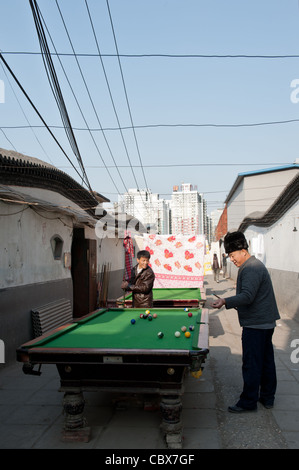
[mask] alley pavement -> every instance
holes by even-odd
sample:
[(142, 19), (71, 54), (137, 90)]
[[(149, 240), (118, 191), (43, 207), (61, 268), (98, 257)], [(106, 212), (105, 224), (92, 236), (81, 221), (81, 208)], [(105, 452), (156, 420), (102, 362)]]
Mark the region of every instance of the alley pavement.
[[(233, 280), (220, 278), (219, 284), (215, 282), (212, 276), (206, 276), (204, 285), (208, 299), (205, 306), (209, 309), (210, 339), (209, 344), (210, 350), (202, 375), (198, 380), (189, 375), (186, 379), (182, 416), (183, 422), (183, 449), (299, 449), (299, 322), (292, 319), (282, 312), (273, 336), (278, 380), (276, 399), (274, 408), (269, 410), (258, 404), (258, 411), (239, 415), (228, 413), (227, 407), (236, 403), (242, 388), (241, 361), (241, 333), (236, 310), (216, 310), (211, 307), (214, 293), (225, 298), (235, 293), (235, 284)], [(42, 366), (42, 376), (30, 376), (22, 374), (22, 363), (16, 363), (0, 368), (0, 449), (167, 449), (160, 429), (161, 417), (159, 409), (147, 409), (142, 396), (128, 396), (99, 392), (85, 392), (85, 415), (92, 430), (91, 438), (88, 443), (66, 443), (61, 440), (61, 435), (64, 419), (62, 408), (63, 393), (59, 392), (59, 376), (55, 365)]]

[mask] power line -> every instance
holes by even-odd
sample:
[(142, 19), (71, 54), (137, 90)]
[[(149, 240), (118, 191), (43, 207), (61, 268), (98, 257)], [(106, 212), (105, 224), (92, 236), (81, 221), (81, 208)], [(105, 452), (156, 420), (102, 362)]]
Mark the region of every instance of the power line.
[[(118, 125), (118, 129), (120, 132), (124, 147), (132, 172), (136, 184), (138, 187), (135, 175), (131, 162), (129, 155), (128, 149), (126, 144), (122, 130), (119, 119), (115, 104), (113, 98), (108, 78), (102, 57), (99, 46), (93, 23), (88, 5), (87, 0), (85, 0), (85, 3), (92, 30), (96, 45), (98, 51), (98, 55), (100, 59), (108, 91), (112, 105)], [(126, 191), (128, 191), (127, 188)]]
[(2, 127), (0, 129), (6, 139), (10, 144), (15, 151), (16, 151), (16, 149), (13, 144), (7, 136)]
[[(21, 110), (23, 115), (29, 126), (35, 138), (46, 156), (51, 163), (53, 164), (53, 163), (50, 157), (46, 151), (40, 140), (36, 134), (31, 124), (30, 123), (28, 118), (13, 88), (8, 76), (2, 63), (1, 62), (1, 66), (4, 73), (12, 91), (17, 102)], [(13, 145), (14, 150), (16, 150), (14, 146)], [(8, 140), (7, 136), (5, 136), (7, 139)], [(1, 129), (3, 133), (4, 133), (2, 129)]]
[[(233, 123), (231, 124), (221, 123), (171, 123), (149, 124), (117, 127), (95, 128), (91, 128), (73, 127), (74, 130), (79, 131), (83, 131), (90, 130), (91, 132), (108, 131), (114, 131), (136, 129), (142, 129), (161, 128), (165, 127), (172, 128), (180, 128), (178, 127), (187, 128), (213, 127), (216, 128), (237, 128), (254, 127), (263, 126), (278, 125), (295, 123), (299, 122), (299, 119), (289, 119), (287, 120), (270, 121), (247, 123)], [(3, 126), (1, 126), (4, 128), (10, 129), (25, 128), (29, 126)], [(58, 126), (53, 125), (48, 127), (55, 129), (59, 129), (64, 127)], [(30, 126), (31, 127), (42, 127), (40, 126)]]
[[(238, 163), (196, 163), (174, 164), (165, 164), (143, 165), (144, 168), (165, 168), (188, 167), (212, 167), (216, 166), (217, 167), (221, 166), (226, 167), (226, 166), (231, 167), (231, 166), (235, 167), (242, 166), (254, 166), (254, 167), (258, 166), (281, 165), (291, 165), (294, 163), (288, 162), (268, 162), (260, 163), (262, 162), (252, 163), (253, 162), (246, 163), (242, 163), (236, 162)], [(111, 165), (109, 166), (93, 165), (86, 165), (85, 167), (89, 169), (111, 168), (115, 167)], [(71, 168), (68, 166), (60, 165), (55, 167), (59, 169), (66, 169)], [(130, 166), (126, 165), (118, 165), (118, 168), (130, 168)], [(140, 168), (140, 165), (133, 165), (134, 168)], [(117, 190), (117, 191), (119, 195), (119, 191)]]
[[(269, 162), (263, 163), (259, 162), (255, 163), (249, 162), (251, 163), (241, 163), (237, 162), (235, 163), (195, 163), (173, 164), (158, 164), (150, 165), (144, 164), (143, 167), (146, 168), (163, 168), (186, 167), (198, 167), (221, 166), (231, 166), (235, 167), (240, 166), (252, 166), (257, 167), (255, 166), (276, 165), (291, 165), (294, 163), (280, 162)], [(85, 168), (103, 168), (102, 166), (94, 165), (89, 165)], [(119, 165), (119, 168), (129, 168), (129, 165)], [(140, 165), (133, 165), (133, 167), (140, 168)], [(69, 168), (66, 166), (59, 166), (59, 168)], [(112, 168), (114, 166), (109, 166)]]
[[(72, 92), (74, 98), (76, 102), (82, 117), (86, 125), (92, 139), (100, 157), (116, 190), (119, 191), (113, 178), (106, 165), (98, 146), (90, 129), (87, 122), (77, 98), (72, 87), (68, 77), (66, 73), (60, 58), (59, 57), (59, 61), (67, 81)], [(84, 83), (86, 88), (100, 127), (102, 131), (101, 123), (98, 117), (85, 80), (80, 65), (77, 60), (77, 64), (81, 74)], [(59, 6), (56, 2), (62, 21), (72, 48), (74, 51), (73, 45), (71, 40)], [(45, 22), (44, 18), (42, 17), (44, 23), (53, 46), (55, 51), (56, 49), (53, 41)], [(105, 135), (104, 135), (107, 145), (113, 160), (117, 169), (117, 167), (111, 149), (106, 139)], [(125, 189), (126, 189), (126, 186), (119, 171), (118, 171), (120, 177)], [(74, 131), (76, 129), (73, 127)]]
[(81, 179), (83, 179), (82, 177), (75, 167), (65, 151), (53, 133), (40, 113), (21, 84), (12, 70), (2, 55), (1, 51), (0, 53), (0, 58), (21, 90), (41, 120), (48, 131), (55, 141), (74, 169)]
[(109, 0), (106, 0), (107, 7), (109, 15), (114, 41), (115, 46), (117, 54), (117, 57), (121, 75), (127, 105), (131, 123), (132, 128), (136, 146), (143, 175), (146, 187), (147, 188), (149, 187), (148, 186), (143, 168), (142, 163), (139, 147), (134, 126), (133, 121), (131, 110), (128, 97), (124, 76), (120, 59), (117, 41), (114, 27), (111, 13), (109, 4)]
[(46, 36), (43, 27), (39, 12), (39, 8), (36, 0), (29, 0), (38, 37), (42, 54), (42, 56), (49, 83), (58, 106), (61, 117), (65, 127), (65, 131), (73, 151), (79, 163), (82, 172), (86, 180), (90, 193), (92, 190), (84, 166), (78, 145), (72, 128), (71, 123), (63, 97), (62, 93), (48, 46)]
[[(104, 57), (137, 58), (169, 58), (190, 59), (194, 58), (213, 59), (260, 59), (271, 60), (294, 59), (299, 59), (299, 54), (287, 54), (265, 55), (261, 55), (257, 54), (253, 55), (245, 54), (168, 54), (158, 53), (138, 54), (130, 53), (124, 54), (116, 53), (118, 54), (110, 53), (69, 53), (57, 52), (53, 55), (65, 56), (90, 57), (96, 57), (100, 55)], [(3, 54), (12, 55), (41, 55), (41, 52), (29, 51), (3, 51)]]

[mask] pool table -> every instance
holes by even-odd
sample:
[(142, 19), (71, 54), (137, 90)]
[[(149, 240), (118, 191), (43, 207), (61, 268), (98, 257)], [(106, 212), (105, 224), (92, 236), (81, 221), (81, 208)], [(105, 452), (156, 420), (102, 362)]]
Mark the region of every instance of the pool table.
[[(189, 369), (193, 376), (201, 374), (201, 369), (209, 350), (208, 309), (189, 309), (189, 313), (181, 309), (151, 309), (152, 319), (142, 317), (146, 309), (114, 308), (100, 309), (24, 344), (17, 349), (17, 360), (23, 363), (23, 373), (39, 375), (41, 370), (34, 370), (35, 365), (56, 364), (60, 377), (61, 389), (65, 393), (63, 402), (65, 422), (62, 438), (67, 441), (89, 441), (90, 431), (83, 414), (84, 406), (83, 390), (109, 390), (113, 392), (149, 394), (159, 395), (162, 418), (162, 429), (169, 448), (180, 448), (182, 444), (181, 435), (182, 428), (181, 415), (184, 376)], [(188, 331), (191, 325), (190, 337), (186, 338), (180, 327), (186, 326)], [(175, 331), (180, 331), (180, 337), (175, 337)], [(165, 333), (161, 339), (158, 335), (159, 331)]]
[[(195, 307), (204, 306), (206, 299), (205, 288), (153, 288), (153, 299), (154, 297), (153, 307), (167, 308), (178, 307), (182, 308), (187, 307)], [(123, 305), (123, 304), (127, 307), (132, 307), (132, 293), (127, 293), (124, 300), (124, 297), (118, 299), (118, 304)]]

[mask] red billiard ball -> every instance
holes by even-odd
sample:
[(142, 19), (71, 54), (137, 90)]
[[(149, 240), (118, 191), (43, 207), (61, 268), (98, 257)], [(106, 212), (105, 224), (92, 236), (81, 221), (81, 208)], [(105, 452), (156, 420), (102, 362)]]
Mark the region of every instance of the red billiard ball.
[(192, 317), (192, 313), (190, 311), (188, 314), (188, 317)]

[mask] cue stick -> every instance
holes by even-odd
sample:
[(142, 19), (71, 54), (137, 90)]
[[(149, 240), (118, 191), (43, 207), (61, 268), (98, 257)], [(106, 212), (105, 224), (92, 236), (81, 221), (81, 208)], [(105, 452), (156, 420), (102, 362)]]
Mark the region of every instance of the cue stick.
[[(126, 248), (124, 251), (124, 262), (123, 277), (123, 281), (127, 280), (125, 279), (126, 267)], [(125, 297), (126, 291), (127, 290), (123, 289), (123, 299), (122, 304), (123, 302), (123, 309), (125, 306)]]
[[(222, 298), (220, 297), (214, 293), (213, 294), (214, 296), (220, 299)], [(237, 307), (234, 307), (235, 310), (237, 310)]]

